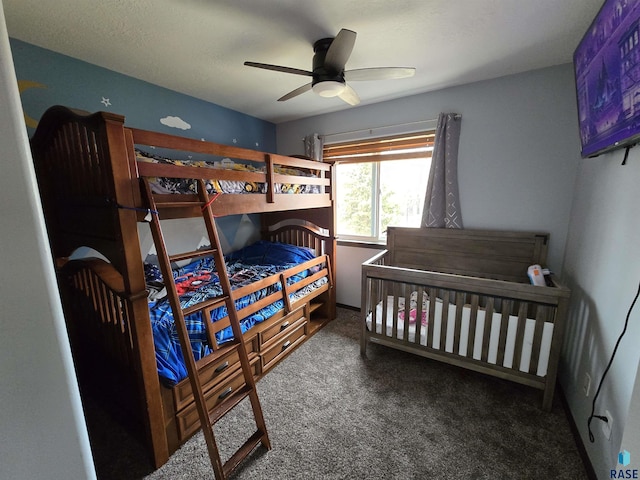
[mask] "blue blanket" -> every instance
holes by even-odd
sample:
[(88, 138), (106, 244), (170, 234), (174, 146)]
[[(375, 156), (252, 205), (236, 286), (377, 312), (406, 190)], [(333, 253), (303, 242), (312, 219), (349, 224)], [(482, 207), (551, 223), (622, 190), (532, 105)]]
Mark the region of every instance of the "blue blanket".
[[(226, 256), (227, 270), (233, 289), (252, 283), (316, 257), (312, 250), (286, 244), (261, 241)], [(158, 370), (162, 382), (169, 386), (174, 385), (187, 376), (183, 355), (169, 302), (166, 298), (150, 300), (149, 304)], [(214, 263), (212, 257), (205, 257), (180, 268), (173, 269), (173, 274), (183, 309), (197, 304), (222, 294)], [(199, 359), (212, 351), (207, 343), (205, 326), (201, 312), (197, 312), (185, 318), (195, 360)], [(242, 320), (241, 327), (243, 333), (256, 324), (269, 318), (284, 307), (283, 301), (279, 300)], [(247, 306), (282, 288), (279, 282), (272, 286), (237, 300), (235, 305), (238, 310)], [(145, 264), (147, 284), (156, 291), (162, 284), (162, 277), (158, 268), (150, 264)], [(234, 338), (231, 329), (227, 327), (216, 334), (216, 341), (221, 344)], [(211, 310), (212, 322), (228, 316), (226, 306)], [(287, 283), (292, 284), (308, 276), (312, 272), (304, 271), (291, 277)]]

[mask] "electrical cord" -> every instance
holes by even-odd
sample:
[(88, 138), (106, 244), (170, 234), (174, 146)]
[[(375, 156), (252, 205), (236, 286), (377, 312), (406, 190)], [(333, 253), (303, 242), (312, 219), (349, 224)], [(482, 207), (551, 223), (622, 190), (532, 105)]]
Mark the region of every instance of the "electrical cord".
[(607, 366), (602, 376), (592, 402), (592, 409), (591, 414), (588, 419), (588, 427), (589, 439), (591, 443), (594, 443), (595, 439), (591, 429), (591, 423), (594, 417), (607, 423), (609, 422), (606, 416), (599, 415), (595, 415), (595, 405), (603, 383), (606, 376), (611, 366), (620, 343), (627, 330), (630, 316), (637, 301), (640, 295), (640, 283), (637, 292), (629, 308), (625, 321), (624, 327), (618, 338)]

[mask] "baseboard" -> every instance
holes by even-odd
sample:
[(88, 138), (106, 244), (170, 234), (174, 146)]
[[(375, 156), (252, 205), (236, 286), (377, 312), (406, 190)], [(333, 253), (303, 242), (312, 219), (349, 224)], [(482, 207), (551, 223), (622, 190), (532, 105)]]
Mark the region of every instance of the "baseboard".
[(589, 480), (598, 480), (592, 464), (589, 458), (581, 436), (568, 404), (565, 394), (559, 382), (556, 386), (556, 392), (558, 393), (567, 418), (569, 422), (570, 428), (578, 449), (580, 456), (585, 468)]
[(337, 303), (336, 306), (342, 308), (354, 311), (360, 311), (360, 308), (357, 307), (344, 304)]

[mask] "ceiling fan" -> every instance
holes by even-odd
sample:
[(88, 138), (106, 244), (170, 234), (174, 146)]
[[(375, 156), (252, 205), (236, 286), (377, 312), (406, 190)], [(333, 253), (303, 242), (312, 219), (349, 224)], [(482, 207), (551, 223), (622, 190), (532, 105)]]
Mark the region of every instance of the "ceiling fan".
[(360, 103), (360, 98), (353, 88), (346, 81), (383, 80), (403, 78), (414, 76), (415, 68), (407, 67), (382, 67), (345, 70), (345, 66), (352, 52), (356, 38), (356, 32), (342, 28), (335, 38), (326, 38), (316, 41), (313, 46), (314, 53), (312, 67), (312, 71), (303, 70), (289, 67), (245, 61), (243, 65), (259, 68), (293, 74), (312, 77), (312, 82), (301, 86), (281, 97), (277, 101), (286, 101), (310, 90), (323, 97), (338, 97), (350, 105), (356, 105)]

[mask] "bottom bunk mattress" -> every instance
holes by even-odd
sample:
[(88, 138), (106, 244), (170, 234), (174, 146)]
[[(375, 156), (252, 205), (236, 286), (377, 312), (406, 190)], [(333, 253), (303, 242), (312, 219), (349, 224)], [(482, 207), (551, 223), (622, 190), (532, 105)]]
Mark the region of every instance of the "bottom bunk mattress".
[[(487, 362), (495, 365), (498, 361), (498, 352), (503, 320), (503, 314), (493, 310), (488, 320), (485, 309), (478, 307), (476, 316), (475, 331), (471, 332), (472, 305), (466, 304), (461, 306), (459, 337), (459, 350), (454, 352), (455, 338), (455, 322), (457, 306), (454, 302), (448, 303), (445, 313), (444, 303), (441, 298), (436, 298), (432, 325), (429, 325), (430, 298), (423, 292), (422, 307), (417, 308), (418, 292), (411, 292), (408, 309), (404, 297), (388, 296), (386, 307), (382, 301), (377, 304), (375, 313), (369, 312), (366, 321), (367, 328), (374, 333), (393, 338), (394, 324), (398, 341), (405, 338), (405, 327), (407, 331), (407, 338), (410, 343), (418, 343), (426, 348), (429, 329), (433, 329), (433, 338), (431, 348), (478, 360), (482, 359), (485, 331), (489, 336)], [(526, 318), (519, 368), (523, 372), (529, 371), (535, 332), (536, 319)], [(553, 324), (546, 321), (543, 329), (536, 375), (542, 377), (547, 374), (548, 362), (553, 334)], [(504, 358), (501, 366), (513, 368), (516, 345), (517, 315), (508, 315)], [(473, 352), (468, 346), (469, 334), (473, 334)], [(446, 332), (443, 332), (443, 318), (446, 314)], [(420, 341), (416, 341), (416, 330), (420, 331)], [(420, 325), (417, 329), (417, 316), (420, 316)], [(486, 321), (491, 322), (487, 329), (485, 325)], [(375, 321), (375, 331), (371, 326)], [(394, 310), (397, 314), (394, 322)]]
[[(146, 280), (149, 291), (149, 306), (158, 372), (164, 385), (173, 386), (188, 376), (177, 330), (160, 270), (155, 264), (145, 263)], [(312, 249), (276, 242), (259, 241), (225, 257), (229, 279), (233, 290), (261, 280), (317, 257)], [(184, 309), (222, 294), (213, 258), (204, 257), (185, 266), (173, 268), (173, 277)], [(197, 361), (212, 352), (208, 343), (204, 318), (200, 311), (185, 317), (194, 357)], [(284, 308), (284, 300), (278, 300), (241, 319), (240, 324), (243, 333), (258, 323), (266, 320)], [(281, 282), (276, 282), (268, 287), (260, 289), (235, 300), (236, 309), (240, 310), (283, 288)], [(327, 277), (322, 277), (299, 289), (293, 289), (289, 296), (292, 303), (328, 283)], [(228, 326), (216, 333), (216, 342), (220, 345), (233, 339), (232, 327)], [(292, 285), (315, 273), (314, 269), (306, 269), (287, 278), (287, 284)], [(213, 323), (228, 316), (226, 307), (219, 307), (210, 312)]]

